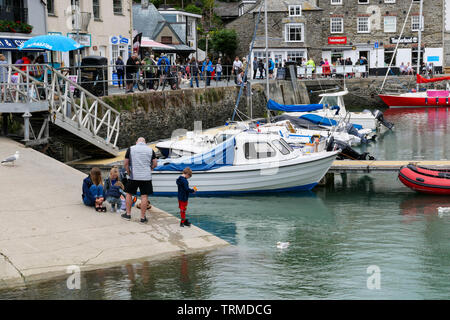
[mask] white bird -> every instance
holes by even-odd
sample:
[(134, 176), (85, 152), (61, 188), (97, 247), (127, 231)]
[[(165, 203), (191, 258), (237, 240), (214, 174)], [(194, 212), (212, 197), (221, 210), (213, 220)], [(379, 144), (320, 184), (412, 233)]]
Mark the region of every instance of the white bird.
[(1, 161), (1, 164), (8, 163), (13, 163), (14, 166), (14, 161), (18, 160), (19, 158), (19, 151), (15, 151), (17, 152), (13, 155), (8, 157)]
[(290, 242), (277, 242), (277, 248), (279, 249), (283, 249), (287, 248), (290, 244)]

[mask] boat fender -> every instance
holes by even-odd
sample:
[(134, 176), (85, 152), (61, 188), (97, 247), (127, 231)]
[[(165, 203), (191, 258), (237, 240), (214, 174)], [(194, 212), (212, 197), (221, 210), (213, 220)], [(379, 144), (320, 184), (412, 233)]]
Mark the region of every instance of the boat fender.
[(436, 97), (436, 105), (439, 105), (439, 97)]
[(428, 97), (426, 97), (425, 99), (425, 103), (427, 106), (428, 102)]
[(448, 101), (448, 96), (446, 99), (446, 104), (450, 103)]

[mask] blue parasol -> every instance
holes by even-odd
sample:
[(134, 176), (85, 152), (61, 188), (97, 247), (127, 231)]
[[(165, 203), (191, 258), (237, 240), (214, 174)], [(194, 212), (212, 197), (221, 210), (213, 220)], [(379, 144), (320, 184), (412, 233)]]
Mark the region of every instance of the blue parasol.
[(61, 35), (41, 35), (32, 38), (23, 43), (19, 48), (19, 50), (28, 49), (41, 49), (53, 51), (59, 51), (64, 52), (81, 49), (83, 46), (78, 43), (72, 39)]

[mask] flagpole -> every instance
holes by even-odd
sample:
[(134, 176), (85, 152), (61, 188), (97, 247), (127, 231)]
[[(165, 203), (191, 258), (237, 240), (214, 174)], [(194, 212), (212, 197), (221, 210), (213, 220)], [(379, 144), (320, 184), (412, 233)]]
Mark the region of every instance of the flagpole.
[[(267, 101), (271, 100), (270, 99), (270, 95), (269, 76), (269, 65), (268, 46), (268, 25), (267, 16), (268, 18), (267, 9), (267, 0), (265, 0), (265, 46), (266, 66), (266, 91)], [(267, 110), (267, 118), (269, 124), (270, 122), (270, 112), (271, 111)]]

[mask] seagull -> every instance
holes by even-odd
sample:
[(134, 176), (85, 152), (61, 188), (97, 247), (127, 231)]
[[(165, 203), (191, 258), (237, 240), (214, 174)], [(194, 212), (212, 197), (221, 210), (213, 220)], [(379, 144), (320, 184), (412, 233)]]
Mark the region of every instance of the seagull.
[(14, 161), (18, 160), (19, 158), (19, 151), (15, 151), (17, 152), (13, 155), (8, 157), (1, 161), (1, 164), (8, 163), (13, 163), (14, 166)]
[(277, 242), (277, 248), (279, 249), (283, 249), (287, 248), (290, 244), (290, 242)]

